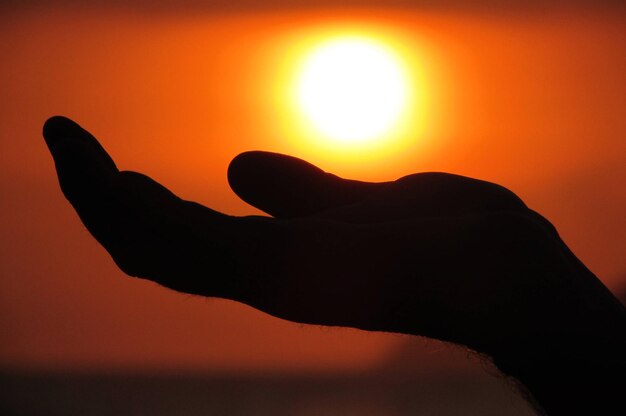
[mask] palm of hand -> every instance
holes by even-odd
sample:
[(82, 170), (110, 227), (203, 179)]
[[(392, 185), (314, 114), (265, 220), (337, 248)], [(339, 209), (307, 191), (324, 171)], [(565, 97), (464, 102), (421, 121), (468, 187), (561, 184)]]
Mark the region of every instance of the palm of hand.
[(249, 152), (236, 157), (229, 169), (230, 185), (241, 198), (274, 217), (231, 217), (181, 199), (146, 176), (132, 172), (120, 172), (93, 136), (68, 119), (56, 117), (47, 122), (43, 132), (53, 155), (63, 191), (86, 226), (127, 274), (150, 279), (173, 289), (201, 295), (223, 297), (241, 301), (279, 317), (305, 323), (352, 326), (364, 329), (418, 334), (463, 344), (482, 351), (489, 351), (494, 343), (516, 343), (521, 328), (535, 326), (553, 298), (565, 285), (573, 260), (549, 223), (528, 208), (513, 193), (497, 185), (460, 176), (441, 173), (416, 174), (389, 183), (369, 183), (340, 179), (296, 158), (263, 152)]

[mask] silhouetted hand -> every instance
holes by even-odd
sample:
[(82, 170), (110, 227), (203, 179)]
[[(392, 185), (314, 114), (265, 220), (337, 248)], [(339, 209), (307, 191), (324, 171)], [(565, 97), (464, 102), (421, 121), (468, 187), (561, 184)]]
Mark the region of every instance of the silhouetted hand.
[[(581, 384), (580, 377), (609, 378), (612, 367), (624, 370), (625, 309), (567, 248), (549, 222), (529, 208), (511, 192), (499, 185), (445, 173), (413, 174), (393, 182), (370, 183), (341, 179), (293, 157), (263, 152), (246, 152), (233, 159), (227, 175), (232, 188), (242, 199), (274, 217), (232, 217), (180, 198), (148, 177), (138, 173), (120, 170), (92, 135), (67, 118), (53, 117), (44, 125), (44, 136), (54, 158), (61, 188), (87, 228), (127, 274), (152, 280), (177, 291), (238, 300), (278, 317), (302, 323), (343, 326), (420, 335), (460, 344), (492, 357), (501, 370), (520, 379), (546, 409), (555, 414), (572, 410), (562, 403), (563, 394), (581, 394), (573, 390), (584, 384), (591, 408), (596, 408), (613, 387), (600, 379), (603, 391), (590, 395), (588, 380)], [(597, 354), (611, 355), (612, 363), (598, 362)], [(573, 409), (581, 410), (580, 400)]]

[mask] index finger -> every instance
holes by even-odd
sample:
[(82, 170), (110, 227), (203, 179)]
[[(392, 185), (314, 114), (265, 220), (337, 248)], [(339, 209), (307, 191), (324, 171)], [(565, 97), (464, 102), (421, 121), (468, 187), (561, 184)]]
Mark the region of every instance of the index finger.
[(48, 119), (43, 126), (43, 136), (54, 160), (59, 182), (64, 195), (77, 210), (82, 210), (85, 204), (90, 204), (101, 198), (111, 180), (118, 170), (113, 160), (94, 137), (75, 122), (65, 117), (55, 116)]

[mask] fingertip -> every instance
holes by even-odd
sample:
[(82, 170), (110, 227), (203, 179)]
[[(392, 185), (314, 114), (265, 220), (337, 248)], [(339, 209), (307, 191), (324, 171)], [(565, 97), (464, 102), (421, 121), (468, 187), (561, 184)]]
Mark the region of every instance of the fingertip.
[(229, 165), (228, 170), (228, 178), (229, 182), (233, 188), (258, 183), (258, 181), (265, 179), (273, 179), (288, 180), (296, 178), (301, 178), (320, 177), (326, 174), (322, 170), (308, 162), (298, 158), (284, 154), (262, 151), (246, 151), (236, 156)]
[(230, 187), (239, 195), (246, 195), (260, 187), (264, 187), (265, 182), (268, 177), (275, 177), (276, 166), (281, 166), (278, 160), (289, 157), (269, 152), (259, 151), (247, 151), (238, 155), (230, 162), (227, 172), (227, 177)]
[(254, 151), (248, 151), (240, 154), (233, 158), (230, 163), (227, 170), (227, 179), (230, 187), (237, 195), (249, 203), (250, 194), (256, 189), (263, 186), (263, 175), (254, 167), (258, 165), (257, 160), (266, 152)]
[(229, 164), (227, 171), (227, 176), (228, 180), (231, 185), (236, 184), (239, 179), (244, 176), (245, 172), (249, 171), (254, 163), (254, 159), (258, 157), (258, 153), (265, 153), (260, 151), (246, 151), (234, 157)]
[(236, 156), (229, 165), (227, 173), (228, 181), (232, 189), (240, 196), (245, 195), (255, 194), (259, 188), (267, 188), (271, 182), (278, 186), (277, 182), (283, 182), (294, 174), (294, 166), (308, 163), (290, 156), (281, 154), (262, 151), (246, 151)]
[(325, 172), (311, 163), (295, 157), (282, 154), (260, 151), (249, 151), (240, 154), (231, 161), (228, 170), (228, 180), (231, 188), (241, 199), (271, 215), (284, 218), (303, 216), (329, 208), (349, 203), (362, 194), (360, 185), (355, 182), (342, 179), (334, 175)]
[(271, 167), (276, 165), (276, 163), (285, 160), (292, 159), (292, 157), (276, 153), (254, 150), (256, 151), (248, 151), (241, 153), (232, 159), (228, 168), (228, 177), (236, 179), (241, 176), (245, 176), (250, 173), (257, 173), (261, 170), (266, 170)]
[(56, 115), (47, 119), (43, 126), (43, 136), (48, 145), (51, 146), (57, 143), (62, 139), (74, 136), (82, 130), (80, 126), (69, 118), (60, 115)]
[(63, 157), (63, 154), (73, 154), (75, 158), (86, 158), (115, 173), (118, 169), (112, 159), (94, 136), (75, 122), (67, 117), (56, 115), (51, 117), (44, 123), (42, 131), (44, 139), (55, 161), (57, 161), (62, 158), (67, 161), (67, 157)]

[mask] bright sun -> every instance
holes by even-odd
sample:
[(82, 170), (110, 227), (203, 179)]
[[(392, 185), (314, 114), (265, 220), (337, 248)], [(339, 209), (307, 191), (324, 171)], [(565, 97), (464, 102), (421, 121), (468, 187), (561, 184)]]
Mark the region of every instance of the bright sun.
[(347, 144), (368, 142), (381, 138), (394, 128), (407, 108), (409, 83), (404, 65), (399, 57), (389, 48), (373, 39), (359, 36), (347, 36), (328, 40), (314, 48), (304, 60), (296, 82), (296, 99), (299, 108), (312, 127), (329, 139)]

